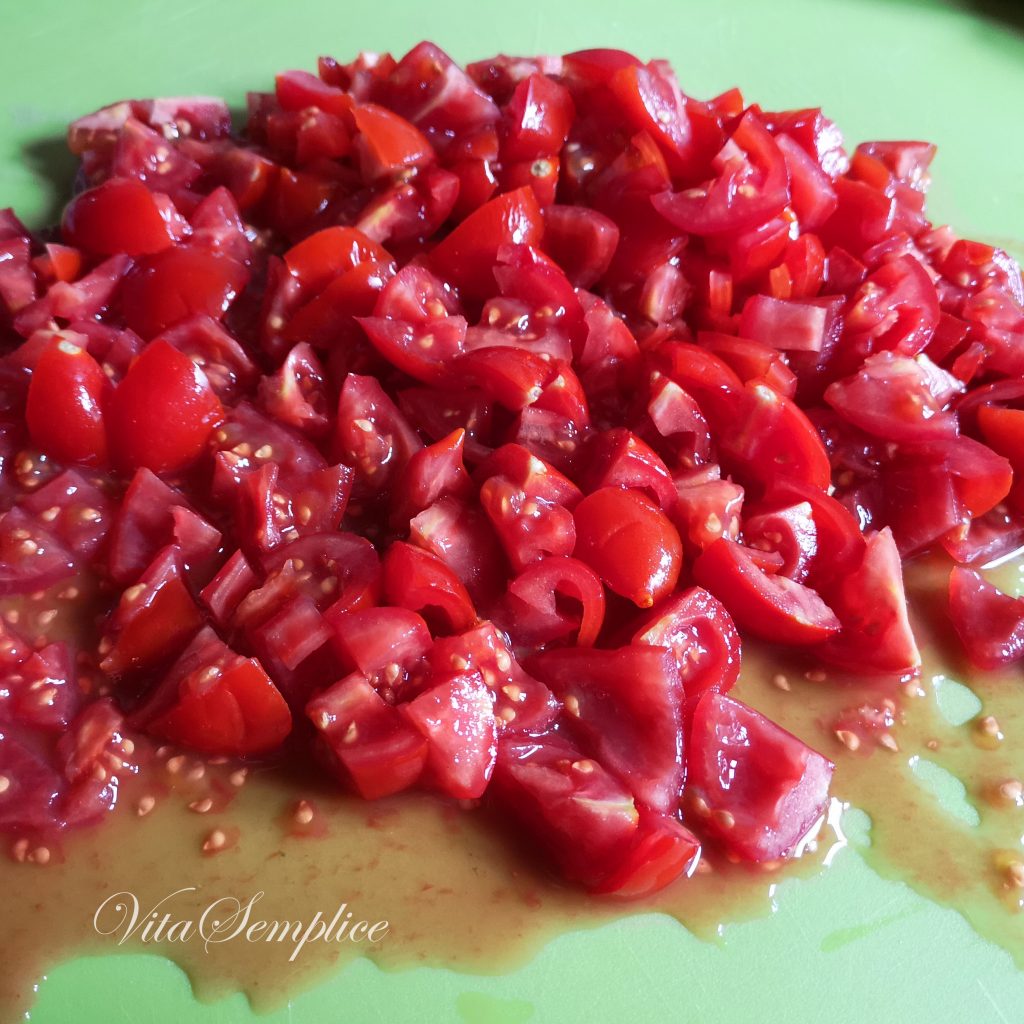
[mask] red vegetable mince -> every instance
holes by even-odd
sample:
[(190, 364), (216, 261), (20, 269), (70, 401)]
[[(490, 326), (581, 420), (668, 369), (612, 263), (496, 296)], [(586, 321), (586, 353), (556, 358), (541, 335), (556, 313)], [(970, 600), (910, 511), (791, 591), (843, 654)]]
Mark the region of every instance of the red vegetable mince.
[[(376, 53), (277, 76), (275, 92), (253, 94), (240, 136), (220, 99), (123, 101), (72, 123), (68, 140), (82, 171), (60, 227), (33, 235), (8, 210), (0, 214), (1, 461), (0, 828), (21, 840), (97, 821), (113, 808), (146, 743), (171, 743), (213, 756), (310, 759), (366, 800), (422, 787), (509, 818), (565, 877), (599, 893), (644, 896), (694, 869), (704, 842), (753, 863), (786, 858), (824, 813), (833, 764), (729, 693), (740, 669), (741, 635), (806, 648), (810, 660), (899, 679), (920, 669), (902, 585), (902, 560), (937, 548), (964, 565), (989, 562), (1024, 542), (1024, 295), (1019, 268), (1003, 251), (931, 226), (923, 211), (933, 146), (916, 142), (863, 143), (848, 157), (836, 128), (818, 109), (766, 112), (733, 90), (706, 103), (683, 94), (669, 65), (610, 50), (459, 65), (428, 42), (398, 60)], [(989, 668), (1024, 655), (1024, 606), (961, 565), (951, 575), (951, 618), (973, 660)]]

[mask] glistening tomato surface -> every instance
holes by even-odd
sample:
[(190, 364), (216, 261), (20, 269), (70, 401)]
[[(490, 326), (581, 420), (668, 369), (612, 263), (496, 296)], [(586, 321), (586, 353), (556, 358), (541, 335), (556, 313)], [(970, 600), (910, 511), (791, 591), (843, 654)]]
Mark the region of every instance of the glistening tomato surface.
[(460, 66), (428, 42), (398, 60), (380, 53), (280, 73), (234, 129), (226, 105), (210, 98), (123, 102), (77, 120), (68, 135), (82, 168), (60, 228), (36, 234), (0, 210), (0, 592), (7, 605), (0, 629), (0, 825), (20, 841), (101, 819), (155, 746), (179, 766), (178, 747), (219, 759), (310, 763), (367, 801), (418, 788), (476, 806), (526, 836), (529, 855), (597, 894), (632, 899), (685, 880), (702, 857), (771, 863), (790, 856), (826, 808), (832, 763), (732, 695), (747, 641), (799, 649), (808, 664), (873, 675), (882, 689), (921, 671), (903, 580), (906, 557), (953, 558), (947, 613), (972, 662), (989, 669), (1016, 661), (1024, 650), (1024, 605), (990, 585), (977, 569), (1024, 543), (1024, 283), (1006, 253), (931, 226), (923, 208), (933, 146), (867, 142), (848, 157), (836, 127), (817, 109), (767, 113), (734, 90), (706, 103), (686, 94), (667, 64), (608, 49)]

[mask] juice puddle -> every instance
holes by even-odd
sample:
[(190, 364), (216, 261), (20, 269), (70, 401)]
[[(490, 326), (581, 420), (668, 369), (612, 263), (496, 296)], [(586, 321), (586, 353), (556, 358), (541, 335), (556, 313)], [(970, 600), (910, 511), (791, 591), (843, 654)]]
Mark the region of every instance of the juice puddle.
[[(658, 909), (676, 918), (697, 935), (712, 937), (722, 923), (769, 913), (778, 879), (819, 870), (839, 837), (831, 821), (801, 859), (778, 870), (749, 870), (709, 857), (704, 869), (648, 901), (617, 906), (556, 884), (530, 863), (481, 812), (466, 813), (427, 797), (408, 797), (371, 805), (267, 771), (252, 773), (225, 811), (196, 814), (179, 795), (162, 801), (141, 821), (133, 811), (142, 792), (126, 792), (112, 821), (65, 844), (65, 861), (41, 867), (0, 860), (4, 910), (4, 969), (0, 974), (0, 1021), (12, 1020), (29, 1009), (33, 984), (49, 965), (78, 953), (146, 950), (168, 956), (184, 968), (201, 1000), (244, 990), (257, 1010), (276, 1006), (357, 955), (369, 955), (383, 968), (425, 964), (481, 972), (512, 969), (559, 932), (595, 926), (627, 913)], [(737, 694), (837, 761), (833, 795), (868, 812), (873, 822), (867, 860), (882, 876), (904, 880), (923, 895), (960, 912), (980, 934), (1003, 947), (1024, 967), (1024, 920), (1017, 914), (1024, 878), (1023, 820), (1014, 783), (1024, 772), (1024, 709), (1020, 671), (972, 677), (968, 682), (983, 708), (956, 725), (939, 709), (958, 695), (970, 714), (978, 705), (952, 681), (967, 682), (941, 613), (947, 567), (924, 564), (909, 568), (908, 583), (918, 636), (928, 653), (922, 679), (909, 687), (817, 677), (813, 666), (748, 646)], [(342, 903), (355, 921), (390, 922), (380, 944), (310, 941), (290, 963), (292, 942), (234, 940), (204, 945), (201, 937), (144, 943), (142, 927), (157, 906), (174, 921), (197, 921), (217, 899), (245, 902), (260, 893), (249, 920), (311, 922), (318, 912), (329, 920)], [(100, 936), (93, 927), (98, 906), (119, 891), (137, 898), (140, 929), (118, 948), (122, 915), (109, 903), (98, 923), (115, 934)], [(849, 725), (851, 708), (883, 708), (886, 698), (897, 703), (892, 727), (876, 732), (851, 728), (837, 739), (836, 724)], [(327, 834), (314, 838), (289, 835), (289, 822), (299, 797), (311, 799)], [(964, 783), (965, 796), (951, 814), (927, 787), (927, 777), (944, 769)], [(234, 845), (213, 856), (200, 856), (201, 844), (218, 828)], [(981, 723), (993, 715), (1005, 740)], [(1022, 564), (1001, 571), (1018, 580)]]

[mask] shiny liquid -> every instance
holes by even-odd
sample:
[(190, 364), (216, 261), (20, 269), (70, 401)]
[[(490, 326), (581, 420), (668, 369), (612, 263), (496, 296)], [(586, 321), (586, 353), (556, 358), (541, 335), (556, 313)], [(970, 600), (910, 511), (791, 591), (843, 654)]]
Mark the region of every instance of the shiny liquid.
[[(615, 904), (557, 884), (483, 810), (465, 811), (423, 795), (371, 804), (340, 795), (326, 783), (290, 778), (280, 770), (255, 771), (239, 786), (230, 766), (202, 769), (201, 762), (164, 755), (158, 787), (150, 777), (127, 787), (111, 822), (68, 839), (62, 855), (43, 867), (0, 860), (5, 967), (0, 973), (0, 1021), (12, 1020), (30, 1007), (33, 984), (48, 966), (76, 953), (114, 951), (137, 899), (139, 928), (119, 948), (167, 955), (186, 970), (200, 999), (244, 990), (257, 1009), (275, 1006), (357, 955), (369, 955), (383, 968), (419, 963), (480, 971), (512, 969), (552, 936), (651, 908), (670, 914), (699, 936), (713, 936), (722, 923), (768, 913), (779, 877), (821, 870), (841, 837), (833, 815), (797, 862), (752, 869), (709, 855), (696, 875), (641, 903)], [(946, 566), (923, 564), (909, 568), (907, 579), (918, 637), (927, 653), (922, 679), (905, 684), (840, 678), (794, 658), (744, 645), (744, 671), (735, 693), (837, 761), (833, 795), (871, 815), (871, 846), (863, 853), (879, 874), (904, 880), (922, 894), (961, 913), (981, 935), (1001, 945), (1024, 967), (1024, 853), (1020, 779), (1024, 771), (1024, 703), (1019, 670), (967, 677), (942, 612)], [(377, 942), (311, 940), (290, 960), (296, 941), (266, 941), (270, 922), (330, 921), (341, 904), (340, 923), (388, 921), (387, 934)], [(230, 913), (260, 892), (246, 922), (268, 921), (268, 930), (206, 946), (195, 930), (206, 908), (220, 900), (209, 921), (238, 922)], [(944, 805), (927, 786), (944, 769), (963, 783), (964, 793), (946, 776)], [(312, 822), (297, 826), (296, 803), (304, 797), (315, 808)], [(156, 809), (139, 819), (138, 803), (157, 791)], [(1007, 590), (1022, 568), (1015, 563), (1001, 570)], [(956, 718), (943, 713), (953, 696), (965, 707)], [(201, 853), (215, 835), (219, 852)], [(953, 680), (969, 683), (978, 703)], [(212, 793), (212, 810), (200, 800)]]

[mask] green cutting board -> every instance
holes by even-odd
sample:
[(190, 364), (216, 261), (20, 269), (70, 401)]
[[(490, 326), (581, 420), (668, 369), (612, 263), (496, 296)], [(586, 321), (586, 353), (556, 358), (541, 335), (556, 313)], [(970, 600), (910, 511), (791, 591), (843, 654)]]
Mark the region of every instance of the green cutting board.
[[(390, 0), (353, 6), (343, 0), (138, 0), (134, 3), (45, 0), (0, 0), (0, 205), (13, 204), (34, 224), (53, 214), (74, 170), (62, 147), (62, 128), (71, 117), (124, 96), (217, 93), (239, 103), (248, 88), (268, 88), (276, 69), (312, 66), (321, 52), (347, 59), (359, 49), (402, 51), (428, 37), (462, 60), (508, 53), (564, 52), (588, 46), (614, 46), (673, 60), (685, 90), (707, 97), (735, 84), (769, 109), (822, 104), (852, 142), (872, 138), (924, 138), (939, 143), (931, 211), (964, 233), (1024, 251), (1024, 15), (1020, 6), (929, 0), (702, 0), (525, 0), (492, 8), (481, 0)], [(504, 976), (479, 978), (430, 968), (385, 974), (361, 960), (267, 1018), (254, 1018), (240, 995), (209, 1006), (195, 1002), (181, 970), (157, 956), (101, 956), (63, 963), (41, 980), (32, 1020), (42, 1024), (234, 1024), (257, 1019), (269, 1024), (424, 1024), (428, 1022), (594, 1024), (761, 1024), (817, 1022), (840, 1024), (1005, 1024), (1024, 1020), (1024, 979), (1005, 953), (977, 938), (958, 916), (922, 900), (903, 885), (878, 879), (851, 848), (827, 872), (810, 880), (782, 882), (771, 918), (724, 927), (720, 944), (701, 943), (670, 918), (647, 914), (553, 941), (526, 967)], [(26, 873), (26, 884), (46, 886), (45, 871)]]

